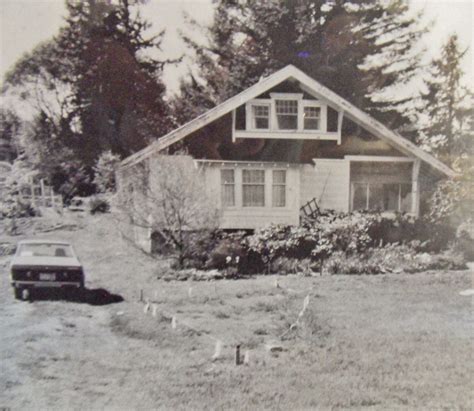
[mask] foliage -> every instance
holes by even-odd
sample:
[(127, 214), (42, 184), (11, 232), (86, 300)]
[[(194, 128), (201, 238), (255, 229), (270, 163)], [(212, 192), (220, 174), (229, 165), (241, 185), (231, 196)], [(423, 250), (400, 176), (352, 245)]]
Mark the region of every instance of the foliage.
[(26, 185), (29, 185), (29, 179), (35, 177), (35, 172), (32, 171), (28, 164), (19, 158), (13, 163), (11, 173), (8, 175), (2, 188), (0, 199), (0, 217), (13, 219), (23, 217), (29, 217), (39, 215), (39, 210), (33, 207), (30, 201), (23, 199), (20, 193), (21, 189)]
[(315, 273), (319, 272), (320, 266), (319, 264), (308, 258), (301, 259), (293, 258), (281, 257), (277, 257), (272, 263), (269, 272), (282, 275), (293, 274), (302, 274), (306, 276), (310, 276), (315, 274)]
[(97, 188), (98, 192), (104, 193), (107, 192), (114, 192), (116, 188), (115, 173), (120, 160), (119, 156), (114, 154), (109, 150), (102, 153), (99, 157), (94, 168), (94, 181), (93, 181)]
[(392, 217), (386, 216), (377, 213), (355, 212), (353, 213), (331, 213), (305, 225), (296, 227), (292, 226), (272, 225), (256, 231), (253, 235), (246, 237), (245, 243), (248, 250), (258, 255), (269, 271), (279, 258), (296, 259), (324, 260), (335, 254), (340, 253), (349, 256), (355, 256), (354, 261), (362, 254), (370, 249), (387, 244), (400, 243), (408, 244), (415, 252), (426, 251), (437, 252), (447, 246), (450, 241), (454, 240), (455, 232), (444, 225), (427, 222), (409, 215), (397, 214)]
[(453, 227), (457, 227), (468, 219), (474, 219), (474, 214), (472, 205), (474, 202), (474, 193), (473, 189), (474, 177), (474, 165), (472, 157), (468, 156), (462, 156), (454, 163), (454, 167), (459, 174), (455, 177), (450, 179), (440, 181), (437, 185), (429, 201), (429, 219), (433, 222), (445, 222)]
[(389, 244), (383, 247), (378, 247), (372, 248), (361, 254), (357, 255), (348, 255), (341, 251), (336, 252), (325, 262), (324, 269), (328, 274), (372, 274), (395, 273), (411, 273), (429, 270), (449, 270), (462, 269), (466, 268), (463, 256), (458, 252), (451, 250), (447, 250), (439, 254), (417, 253), (416, 248), (409, 245)]
[(226, 269), (231, 266), (243, 268), (242, 265), (246, 257), (247, 252), (244, 240), (245, 233), (238, 232), (229, 234), (223, 233), (220, 234), (212, 249), (210, 251), (205, 266), (209, 269), (217, 269), (221, 270)]
[(10, 148), (11, 152), (10, 158), (7, 158), (7, 161), (11, 161), (15, 158), (17, 154), (18, 142), (18, 137), (20, 133), (21, 126), (21, 122), (18, 116), (10, 109), (6, 109), (2, 107), (0, 110), (0, 144), (5, 145)]
[(107, 199), (103, 198), (99, 196), (93, 196), (89, 201), (89, 210), (92, 215), (96, 214), (97, 213), (105, 213), (109, 211), (110, 209), (110, 205)]
[(409, 81), (419, 69), (419, 55), (416, 44), (422, 33), (417, 24), (417, 17), (409, 13), (407, 1), (398, 0), (389, 2), (381, 0), (347, 0), (332, 2), (324, 0), (294, 1), (218, 0), (213, 24), (208, 30), (200, 28), (205, 32), (208, 44), (200, 44), (189, 37), (183, 36), (196, 54), (199, 71), (191, 74), (181, 87), (181, 98), (176, 101), (176, 113), (182, 123), (199, 113), (218, 104), (259, 81), (262, 76), (266, 76), (289, 64), (293, 64), (341, 96), (395, 128), (404, 122), (397, 110), (406, 100), (383, 96), (385, 91)]
[(183, 267), (186, 259), (192, 254), (196, 241), (211, 235), (218, 224), (219, 217), (215, 202), (209, 196), (202, 174), (202, 170), (197, 169), (195, 164), (191, 157), (183, 155), (163, 156), (155, 157), (123, 171), (121, 188), (119, 194), (121, 207), (128, 217), (131, 224), (136, 227), (145, 228), (159, 234), (166, 244), (174, 249), (178, 262), (178, 266)]
[(442, 49), (440, 57), (433, 60), (429, 69), (428, 77), (425, 81), (427, 91), (421, 97), (422, 106), (418, 116), (417, 123), (421, 124), (418, 140), (424, 149), (432, 153), (450, 165), (460, 156), (464, 153), (472, 153), (473, 143), (474, 106), (472, 93), (465, 87), (461, 83), (463, 72), (461, 68), (461, 62), (467, 50), (461, 51), (457, 36), (455, 34), (450, 36), (448, 40)]
[[(164, 62), (149, 56), (147, 52), (160, 46), (163, 33), (148, 39), (145, 34), (150, 25), (140, 16), (138, 9), (141, 0), (120, 0), (116, 2), (66, 0), (67, 14), (64, 25), (55, 37), (40, 45), (20, 59), (6, 76), (3, 92), (18, 96), (22, 103), (31, 105), (35, 114), (31, 132), (23, 145), (41, 154), (36, 156), (34, 163), (42, 167), (41, 171), (51, 180), (57, 167), (63, 172), (74, 171), (63, 166), (63, 162), (73, 161), (76, 167), (91, 170), (101, 153), (109, 150), (122, 158), (144, 147), (158, 135), (163, 134), (168, 130), (167, 105), (162, 101), (165, 89), (161, 79)], [(68, 176), (64, 180), (70, 180), (76, 177)]]

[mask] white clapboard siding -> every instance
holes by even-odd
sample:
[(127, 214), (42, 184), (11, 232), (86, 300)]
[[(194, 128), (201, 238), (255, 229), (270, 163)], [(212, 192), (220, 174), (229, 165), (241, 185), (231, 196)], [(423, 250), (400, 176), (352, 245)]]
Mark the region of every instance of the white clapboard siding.
[(304, 165), (301, 171), (301, 193), (300, 206), (302, 206), (315, 197), (318, 205), (322, 209), (333, 209), (339, 211), (349, 211), (349, 195), (350, 163), (348, 160), (334, 159), (314, 159), (315, 164), (311, 164)]

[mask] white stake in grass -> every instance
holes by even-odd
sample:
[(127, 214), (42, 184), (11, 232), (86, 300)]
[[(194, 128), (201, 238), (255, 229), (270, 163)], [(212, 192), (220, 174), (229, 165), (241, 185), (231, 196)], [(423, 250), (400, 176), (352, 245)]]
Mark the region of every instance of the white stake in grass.
[(246, 350), (244, 355), (244, 359), (243, 361), (244, 365), (249, 365), (250, 361), (250, 357), (249, 350)]
[(193, 288), (190, 286), (188, 289), (188, 298), (191, 298), (193, 293)]
[(155, 317), (157, 316), (157, 308), (158, 308), (157, 304), (152, 304), (152, 316)]
[(212, 359), (213, 361), (217, 360), (220, 356), (222, 351), (222, 341), (218, 340), (216, 342), (214, 354), (213, 353)]
[(150, 304), (151, 303), (147, 302), (144, 307), (143, 312), (144, 310), (144, 314), (147, 314), (150, 308)]
[(176, 329), (177, 327), (177, 321), (175, 316), (173, 316), (171, 321), (171, 325), (172, 329)]

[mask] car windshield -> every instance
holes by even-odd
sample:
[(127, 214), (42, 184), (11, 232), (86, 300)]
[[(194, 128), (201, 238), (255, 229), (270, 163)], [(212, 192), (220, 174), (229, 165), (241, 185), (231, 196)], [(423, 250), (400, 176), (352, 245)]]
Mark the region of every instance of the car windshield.
[(73, 257), (73, 253), (71, 245), (56, 243), (58, 244), (48, 243), (29, 243), (25, 244), (20, 245), (18, 256), (30, 256), (53, 257)]

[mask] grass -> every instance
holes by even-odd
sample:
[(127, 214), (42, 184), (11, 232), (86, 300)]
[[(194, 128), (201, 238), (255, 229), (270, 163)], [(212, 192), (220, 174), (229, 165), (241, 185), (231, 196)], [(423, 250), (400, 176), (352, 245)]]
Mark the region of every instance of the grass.
[[(124, 346), (133, 346), (133, 356), (117, 358), (125, 382), (122, 395), (109, 399), (109, 407), (121, 407), (123, 398), (137, 398), (140, 408), (187, 409), (306, 409), (310, 408), (439, 409), (469, 409), (473, 406), (472, 309), (470, 298), (459, 296), (459, 291), (472, 287), (472, 272), (434, 272), (409, 275), (401, 274), (370, 276), (277, 277), (281, 288), (275, 288), (275, 276), (263, 276), (250, 279), (209, 282), (165, 282), (156, 278), (164, 263), (146, 257), (119, 240), (111, 215), (91, 217), (78, 232), (62, 232), (60, 237), (73, 240), (86, 267), (88, 286), (103, 287), (124, 297), (125, 302), (107, 308), (111, 327)], [(144, 290), (145, 298), (156, 304), (157, 315), (143, 314), (143, 303), (138, 302), (139, 289)], [(237, 367), (233, 364), (236, 344), (241, 344), (242, 353), (248, 352), (250, 365)], [(298, 326), (288, 333), (289, 326), (296, 322), (305, 297), (310, 294), (310, 303)], [(222, 341), (222, 355), (215, 361), (211, 361), (216, 349), (216, 340)], [(266, 349), (266, 344), (279, 344), (283, 351), (272, 354)], [(177, 321), (176, 330), (170, 326), (173, 315)]]

